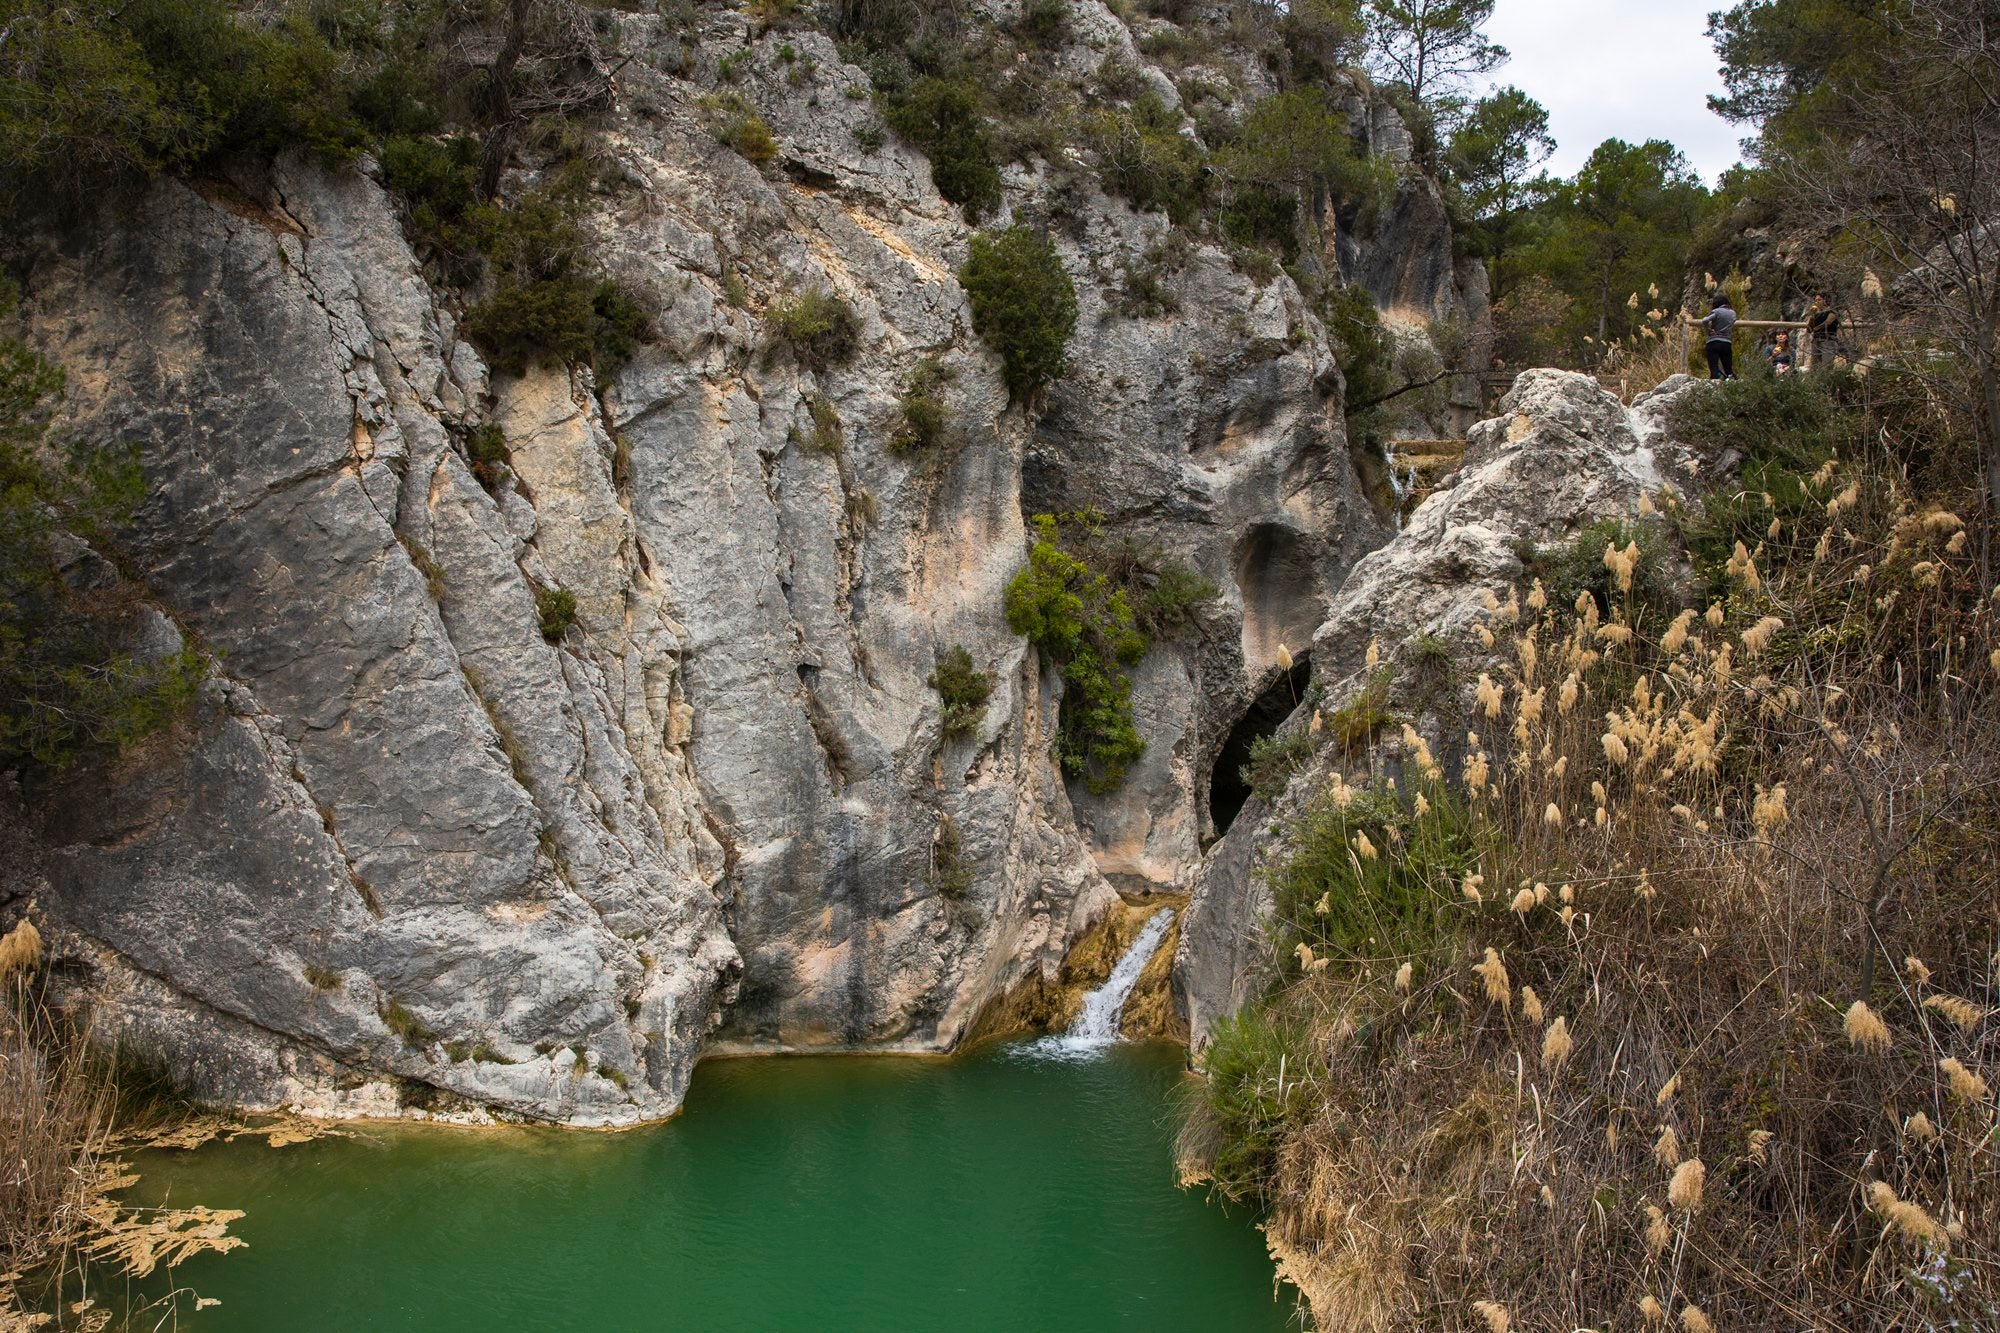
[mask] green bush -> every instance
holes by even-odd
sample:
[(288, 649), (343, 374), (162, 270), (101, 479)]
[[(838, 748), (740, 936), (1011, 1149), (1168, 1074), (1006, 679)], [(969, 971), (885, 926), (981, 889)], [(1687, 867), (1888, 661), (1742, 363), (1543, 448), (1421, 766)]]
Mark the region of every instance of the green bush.
[(504, 432), (496, 423), (484, 422), (466, 432), (465, 444), (472, 471), (482, 484), (491, 487), (507, 477), (510, 452)]
[(895, 453), (927, 451), (949, 442), (953, 433), (950, 410), (943, 390), (953, 377), (951, 372), (937, 357), (929, 357), (919, 364), (907, 378), (897, 406), (897, 419), (888, 441), (888, 448)]
[(414, 245), (436, 266), (444, 281), (462, 285), (477, 280), (483, 262), (481, 234), (475, 221), (481, 144), (475, 136), (462, 134), (441, 138), (396, 135), (383, 141), (378, 156), (384, 182), (401, 203), (405, 233)]
[(1207, 155), (1198, 142), (1180, 134), (1180, 117), (1149, 90), (1138, 97), (1130, 109), (1099, 112), (1088, 123), (1088, 138), (1101, 163), (1103, 185), (1107, 192), (1127, 200), (1135, 209), (1164, 211), (1176, 224), (1189, 224), (1197, 217), (1203, 199)]
[(1153, 584), (1141, 597), (1138, 613), (1139, 626), (1150, 636), (1158, 636), (1194, 623), (1200, 610), (1221, 595), (1219, 585), (1182, 564), (1168, 561), (1158, 569)]
[(948, 815), (942, 815), (932, 846), (928, 882), (932, 890), (951, 903), (962, 901), (971, 890), (974, 878), (973, 869), (964, 855), (961, 836), (954, 820)]
[(225, 152), (304, 145), (333, 158), (350, 158), (364, 143), (363, 128), (351, 105), (343, 58), (300, 12), (271, 27), (248, 20), (224, 0), (14, 0), (0, 17), (8, 41), (0, 73), (0, 181), (17, 190), (38, 186), (78, 195), (109, 178), (188, 168)]
[(957, 275), (970, 300), (975, 332), (1002, 357), (1006, 384), (1016, 400), (1030, 401), (1064, 372), (1068, 344), (1078, 321), (1078, 305), (1074, 286), (1051, 242), (1023, 225), (977, 234), (970, 241), (970, 256)]
[(1345, 382), (1344, 403), (1350, 446), (1372, 456), (1381, 453), (1386, 425), (1379, 404), (1396, 386), (1394, 347), (1389, 334), (1383, 328), (1372, 297), (1359, 285), (1346, 285), (1328, 290), (1320, 299), (1318, 311)]
[[(76, 558), (73, 538), (104, 545), (145, 495), (144, 482), (133, 451), (76, 447), (62, 453), (50, 447), (47, 433), (66, 381), (61, 371), (19, 340), (0, 339), (0, 769), (31, 764), (59, 768), (83, 757), (129, 744), (171, 721), (192, 701), (205, 667), (192, 647), (161, 657), (140, 657), (128, 650), (143, 615), (115, 586), (98, 591), (76, 586), (64, 575)], [(13, 296), (0, 290), (0, 318), (10, 312)]]
[(803, 440), (816, 451), (827, 454), (839, 453), (844, 444), (844, 432), (836, 407), (826, 397), (814, 397), (808, 400), (807, 409), (811, 427), (810, 433)]
[(775, 339), (790, 348), (801, 363), (819, 372), (849, 362), (857, 350), (861, 324), (850, 306), (837, 295), (817, 289), (809, 289), (772, 305), (766, 316)]
[(747, 110), (729, 119), (718, 133), (723, 142), (741, 154), (745, 161), (758, 166), (768, 166), (778, 154), (778, 139), (770, 130), (770, 123), (753, 110)]
[(1038, 515), (1028, 564), (1011, 581), (1004, 597), (1010, 628), (1030, 639), (1063, 674), (1064, 688), (1059, 755), (1065, 771), (1083, 778), (1089, 791), (1101, 794), (1117, 789), (1146, 747), (1132, 714), (1128, 669), (1143, 657), (1149, 645), (1137, 622), (1124, 591), (1063, 548), (1058, 523), (1052, 515)]
[(561, 588), (537, 588), (535, 595), (538, 623), (542, 637), (551, 642), (557, 642), (574, 623), (577, 615), (577, 598), (573, 591)]
[(973, 735), (984, 716), (992, 689), (992, 679), (989, 673), (977, 670), (968, 649), (956, 645), (940, 658), (926, 683), (940, 695), (942, 728), (945, 737), (958, 738)]
[(1679, 608), (1679, 593), (1672, 579), (1670, 542), (1663, 524), (1603, 518), (1584, 527), (1566, 543), (1552, 547), (1528, 547), (1523, 560), (1527, 573), (1541, 580), (1553, 604), (1568, 606), (1588, 591), (1604, 614), (1627, 598), (1604, 559), (1608, 546), (1623, 551), (1636, 541), (1640, 554), (1634, 572), (1631, 594), (1635, 622), (1641, 612), (1651, 612), (1649, 619), (1670, 618)]
[(1394, 673), (1389, 665), (1376, 669), (1346, 701), (1327, 715), (1327, 729), (1330, 736), (1344, 751), (1352, 752), (1368, 744), (1382, 728), (1396, 720), (1389, 706), (1389, 695)]
[(988, 124), (981, 108), (979, 90), (970, 80), (927, 77), (918, 81), (906, 96), (890, 102), (885, 117), (890, 127), (929, 157), (933, 183), (944, 198), (961, 206), (968, 220), (975, 222), (1000, 206), (1001, 184)]
[(1858, 381), (1849, 371), (1828, 370), (1809, 375), (1758, 375), (1706, 386), (1682, 396), (1673, 409), (1671, 426), (1675, 435), (1718, 453), (1733, 448), (1755, 462), (1778, 462), (1809, 474), (1831, 455), (1852, 456), (1866, 445), (1866, 416), (1848, 400), (1856, 396)]
[(601, 378), (614, 374), (648, 333), (644, 312), (628, 294), (594, 267), (590, 242), (579, 219), (589, 176), (581, 167), (564, 171), (511, 206), (480, 205), (468, 214), (483, 255), (496, 276), (492, 294), (466, 311), (464, 331), (494, 368), (510, 374), (523, 374), (531, 364), (548, 361), (589, 364)]
[(1302, 964), (1295, 950), (1302, 942), (1319, 955), (1339, 962), (1415, 957), (1432, 949), (1456, 924), (1460, 910), (1462, 879), (1478, 867), (1482, 828), (1459, 794), (1441, 784), (1423, 785), (1427, 808), (1421, 815), (1396, 792), (1382, 787), (1352, 795), (1344, 806), (1330, 793), (1280, 831), (1285, 854), (1264, 871), (1273, 896), (1275, 964), (1283, 974), (1296, 976)]
[(1235, 191), (1220, 211), (1220, 224), (1224, 237), (1240, 246), (1272, 253), (1285, 265), (1296, 261), (1299, 248), (1299, 205), (1295, 195), (1272, 187), (1251, 185)]
[(594, 346), (592, 292), (580, 283), (565, 281), (524, 281), (517, 278), (502, 278), (491, 296), (467, 310), (463, 324), (466, 334), (496, 370), (516, 375), (525, 373), (530, 366), (543, 361), (588, 362)]
[(1025, 0), (1018, 30), (1026, 41), (1046, 49), (1060, 48), (1068, 39), (1070, 34), (1068, 6), (1065, 0)]
[(1292, 1122), (1309, 1113), (1313, 1104), (1309, 1026), (1304, 1022), (1256, 1004), (1211, 1025), (1203, 1059), (1205, 1078), (1200, 1089), (1201, 1106), (1219, 1141), (1211, 1171), (1215, 1187), (1231, 1199), (1242, 1200), (1262, 1197), (1273, 1175), (1277, 1150)]
[(1314, 748), (1311, 736), (1302, 730), (1261, 737), (1250, 746), (1249, 761), (1240, 768), (1240, 777), (1255, 797), (1267, 802), (1281, 794), (1311, 756)]
[(436, 1040), (436, 1033), (406, 1007), (391, 996), (386, 999), (379, 1012), (384, 1024), (409, 1047), (421, 1048)]

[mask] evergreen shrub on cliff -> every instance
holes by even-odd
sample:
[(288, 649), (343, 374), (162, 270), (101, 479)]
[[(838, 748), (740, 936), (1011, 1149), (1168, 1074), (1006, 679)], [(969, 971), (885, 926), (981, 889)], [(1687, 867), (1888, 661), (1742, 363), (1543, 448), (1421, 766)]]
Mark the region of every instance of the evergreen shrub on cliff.
[(941, 195), (962, 207), (969, 221), (975, 222), (1000, 206), (1001, 188), (996, 157), (977, 88), (969, 79), (929, 77), (917, 81), (907, 94), (890, 100), (884, 116), (891, 128), (930, 158), (933, 182)]
[(603, 378), (627, 361), (648, 330), (644, 311), (619, 285), (596, 268), (579, 216), (589, 179), (583, 169), (564, 170), (510, 205), (481, 204), (464, 213), (494, 281), (489, 295), (466, 310), (464, 325), (468, 337), (495, 368), (518, 375), (534, 363), (551, 361), (589, 364)]
[(898, 453), (923, 452), (951, 445), (959, 433), (954, 427), (944, 389), (952, 377), (952, 371), (934, 356), (922, 361), (908, 376), (898, 400), (897, 415), (888, 442), (889, 450)]
[[(167, 722), (190, 701), (204, 669), (193, 648), (161, 655), (134, 651), (143, 609), (115, 571), (84, 543), (102, 542), (144, 496), (143, 478), (130, 451), (74, 445), (64, 448), (50, 438), (51, 418), (64, 390), (64, 374), (17, 339), (0, 339), (0, 770), (25, 763), (59, 767), (91, 752), (133, 742)], [(0, 317), (13, 298), (0, 292)]]
[(365, 143), (365, 131), (352, 103), (342, 55), (302, 9), (269, 26), (248, 21), (223, 0), (8, 0), (0, 5), (0, 30), (7, 38), (0, 64), (0, 182), (12, 191), (37, 186), (75, 195), (111, 179), (189, 168), (228, 151), (263, 151), (301, 144), (334, 158), (349, 158)]
[(790, 348), (801, 363), (818, 372), (844, 364), (853, 358), (859, 342), (860, 322), (850, 305), (836, 294), (811, 287), (772, 304), (766, 316), (776, 341)]
[(984, 715), (992, 688), (992, 675), (977, 669), (969, 651), (962, 646), (955, 646), (940, 658), (927, 682), (940, 696), (943, 733), (948, 737), (963, 737), (973, 734)]
[(1065, 549), (1056, 516), (1036, 515), (1029, 561), (1008, 586), (1004, 600), (1011, 629), (1029, 639), (1063, 675), (1064, 687), (1059, 755), (1065, 772), (1082, 777), (1090, 791), (1103, 794), (1121, 787), (1128, 769), (1146, 750), (1132, 714), (1128, 669), (1139, 662), (1149, 647), (1124, 590)]
[(1107, 192), (1127, 200), (1135, 209), (1164, 211), (1177, 225), (1195, 222), (1204, 197), (1208, 157), (1198, 142), (1180, 133), (1181, 116), (1149, 89), (1138, 96), (1129, 109), (1109, 109), (1094, 114), (1086, 123), (1086, 135), (1101, 164), (1102, 183)]
[(1017, 225), (972, 236), (969, 257), (957, 275), (970, 300), (975, 331), (1003, 360), (1005, 382), (1016, 400), (1029, 402), (1064, 373), (1068, 343), (1079, 319), (1075, 288), (1050, 240), (1027, 227)]

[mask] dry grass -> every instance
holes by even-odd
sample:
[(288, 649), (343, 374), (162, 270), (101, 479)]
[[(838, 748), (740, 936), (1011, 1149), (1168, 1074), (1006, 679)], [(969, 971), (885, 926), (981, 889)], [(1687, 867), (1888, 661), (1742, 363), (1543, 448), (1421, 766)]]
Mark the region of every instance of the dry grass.
[[(1408, 905), (1335, 969), (1296, 965), (1290, 944), (1324, 929), (1311, 915), (1278, 923), (1286, 982), (1265, 1011), (1297, 1023), (1289, 1070), (1311, 1093), (1266, 1102), (1277, 1150), (1255, 1186), (1270, 1206), (1272, 1247), (1326, 1329), (1486, 1328), (1500, 1309), (1516, 1328), (1643, 1326), (1656, 1316), (1689, 1328), (1891, 1329), (2000, 1327), (2000, 1151), (1992, 1089), (2000, 1070), (2000, 1024), (1993, 1020), (2000, 956), (2000, 669), (1993, 610), (1958, 518), (1914, 501), (1889, 480), (1827, 468), (1809, 529), (1735, 554), (1722, 600), (1649, 625), (1631, 605), (1629, 554), (1607, 550), (1614, 605), (1550, 606), (1538, 586), (1520, 590), (1488, 619), (1500, 661), (1465, 715), (1427, 718), (1432, 735), (1376, 751), (1377, 779), (1401, 771), (1405, 814), (1389, 856), (1411, 863), (1452, 796), (1421, 774), (1433, 746), (1471, 786), (1472, 832), (1452, 831), (1483, 879), (1419, 878), (1450, 929), (1399, 933)], [(1186, 1142), (1225, 1160), (1231, 1145), (1215, 1124), (1195, 1124)], [(1326, 800), (1354, 802), (1365, 789), (1336, 780)]]
[[(228, 1225), (242, 1214), (201, 1208), (141, 1208), (124, 1205), (112, 1196), (137, 1180), (115, 1153), (124, 1136), (141, 1127), (159, 1128), (151, 1115), (121, 1098), (116, 1076), (70, 1027), (45, 1005), (35, 976), (41, 957), (40, 937), (25, 919), (0, 939), (0, 1329), (77, 1328), (97, 1333), (112, 1326), (115, 1317), (98, 1297), (107, 1282), (142, 1279), (200, 1252), (232, 1250), (243, 1242), (227, 1234)], [(125, 1299), (122, 1327), (175, 1327), (182, 1313), (199, 1307), (199, 1297), (177, 1286), (157, 1298)]]

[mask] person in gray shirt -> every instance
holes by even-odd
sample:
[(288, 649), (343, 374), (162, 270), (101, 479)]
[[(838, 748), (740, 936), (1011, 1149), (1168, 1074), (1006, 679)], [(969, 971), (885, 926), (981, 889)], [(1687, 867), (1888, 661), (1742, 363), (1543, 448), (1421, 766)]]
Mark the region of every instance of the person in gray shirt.
[(1738, 317), (1726, 293), (1719, 293), (1713, 298), (1711, 311), (1698, 325), (1707, 333), (1706, 355), (1710, 379), (1735, 379), (1733, 348), (1733, 329)]

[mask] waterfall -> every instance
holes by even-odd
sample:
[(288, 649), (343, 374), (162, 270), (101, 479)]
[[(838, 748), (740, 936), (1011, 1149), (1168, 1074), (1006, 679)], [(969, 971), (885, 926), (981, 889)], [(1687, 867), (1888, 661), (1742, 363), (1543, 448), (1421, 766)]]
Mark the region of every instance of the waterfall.
[(1400, 533), (1404, 526), (1404, 512), (1407, 499), (1416, 480), (1415, 466), (1408, 467), (1407, 476), (1398, 474), (1395, 444), (1385, 441), (1383, 445), (1383, 460), (1393, 498), (1396, 528)]
[(1139, 977), (1159, 947), (1173, 919), (1172, 909), (1162, 908), (1147, 920), (1133, 944), (1119, 960), (1103, 985), (1085, 996), (1081, 1010), (1065, 1036), (1072, 1042), (1092, 1046), (1108, 1044), (1118, 1038), (1119, 1017)]
[(1146, 921), (1134, 941), (1102, 985), (1085, 996), (1079, 1014), (1065, 1033), (1042, 1038), (1012, 1049), (1030, 1058), (1066, 1060), (1087, 1059), (1119, 1040), (1119, 1017), (1139, 978), (1160, 947), (1175, 917), (1172, 908), (1162, 908)]

